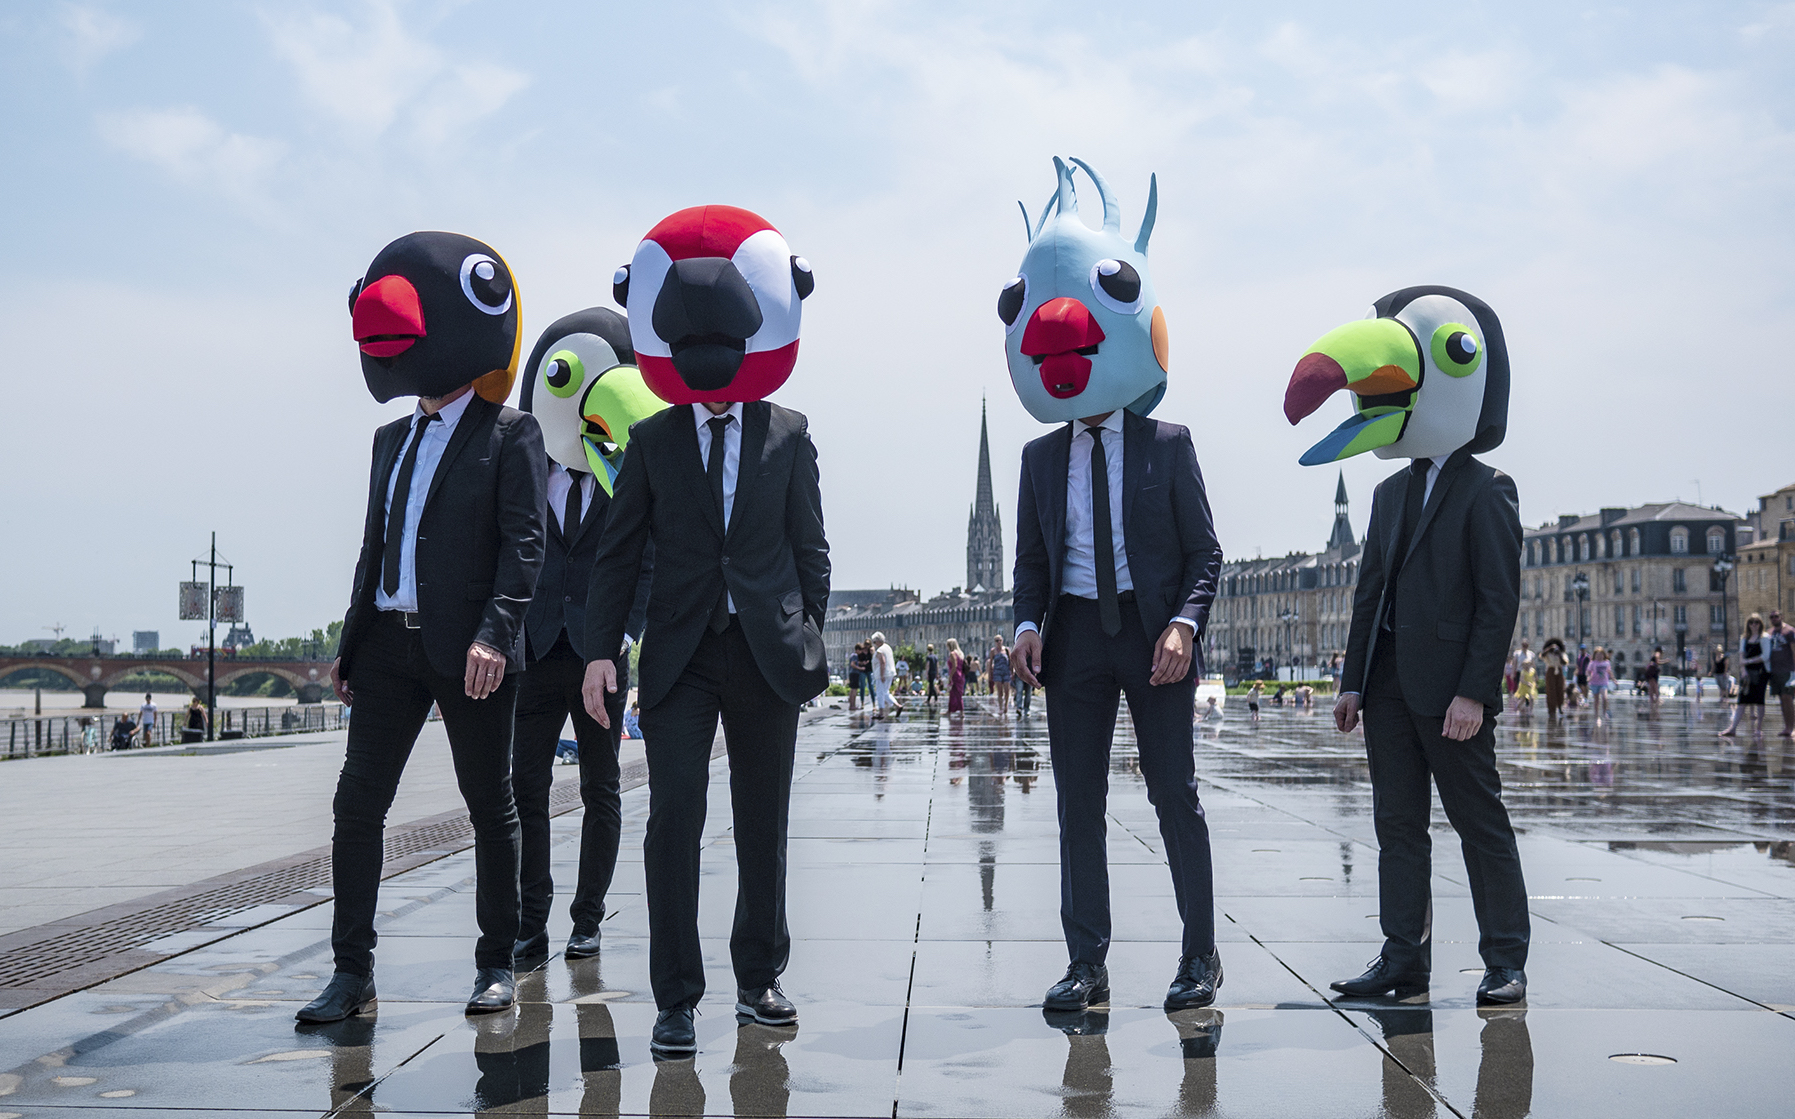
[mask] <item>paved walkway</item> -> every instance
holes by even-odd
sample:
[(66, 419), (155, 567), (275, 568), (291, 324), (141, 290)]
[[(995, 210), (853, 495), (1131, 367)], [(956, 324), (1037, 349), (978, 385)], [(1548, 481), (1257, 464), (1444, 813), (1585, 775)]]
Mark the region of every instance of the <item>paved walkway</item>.
[[(1257, 728), (1236, 717), (1197, 752), (1214, 839), (1225, 986), (1215, 1009), (1170, 1015), (1157, 1008), (1177, 959), (1177, 927), (1157, 830), (1134, 768), (1124, 717), (1111, 774), (1111, 857), (1116, 916), (1112, 1005), (1079, 1017), (1043, 1015), (1040, 994), (1061, 972), (1053, 786), (1040, 715), (1018, 726), (976, 713), (954, 722), (913, 713), (891, 726), (837, 713), (802, 729), (792, 815), (790, 918), (796, 940), (785, 987), (802, 1009), (795, 1031), (735, 1023), (726, 936), (734, 896), (725, 763), (714, 764), (702, 918), (710, 970), (696, 1060), (652, 1062), (640, 845), (647, 790), (627, 794), (625, 848), (600, 959), (551, 962), (525, 979), (517, 1011), (469, 1022), (459, 1011), (472, 971), (471, 855), (460, 852), (385, 882), (378, 1015), (323, 1028), (295, 1029), (291, 1013), (328, 975), (328, 905), (319, 904), (94, 988), (0, 1019), (0, 1115), (140, 1116), (211, 1108), (306, 1113), (884, 1116), (1349, 1115), (1441, 1116), (1783, 1114), (1795, 1092), (1794, 866), (1795, 760), (1785, 743), (1716, 740), (1712, 712), (1678, 701), (1653, 718), (1620, 703), (1615, 727), (1504, 725), (1499, 740), (1533, 897), (1532, 997), (1527, 1008), (1477, 1011), (1475, 930), (1451, 831), (1436, 821), (1435, 987), (1430, 1001), (1335, 1000), (1325, 986), (1376, 953), (1375, 859), (1360, 744), (1327, 729), (1324, 713), (1271, 709)], [(557, 879), (572, 884), (577, 812), (558, 818)], [(563, 897), (550, 932), (568, 934)]]

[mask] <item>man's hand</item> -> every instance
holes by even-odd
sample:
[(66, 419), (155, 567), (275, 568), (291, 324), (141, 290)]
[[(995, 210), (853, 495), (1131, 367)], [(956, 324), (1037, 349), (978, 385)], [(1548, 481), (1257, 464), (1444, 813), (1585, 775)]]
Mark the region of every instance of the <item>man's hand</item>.
[(1338, 730), (1342, 733), (1349, 733), (1359, 726), (1361, 699), (1358, 693), (1343, 693), (1337, 700), (1333, 710), (1334, 719)]
[(1041, 687), (1038, 677), (1041, 665), (1042, 642), (1039, 632), (1031, 629), (1019, 633), (1012, 648), (1011, 664), (1016, 674), (1025, 682), (1036, 687)]
[(334, 659), (330, 668), (330, 673), (333, 689), (340, 702), (346, 705), (353, 705), (353, 694), (347, 679), (341, 675), (341, 657)]
[(587, 665), (582, 686), (582, 698), (587, 712), (602, 728), (610, 729), (610, 720), (606, 705), (606, 697), (617, 691), (617, 676), (615, 662), (609, 659), (593, 661)]
[(1456, 741), (1465, 741), (1476, 735), (1480, 729), (1484, 718), (1484, 707), (1479, 701), (1460, 696), (1453, 698), (1443, 722), (1443, 737)]
[(1149, 684), (1157, 686), (1181, 681), (1188, 675), (1193, 657), (1192, 631), (1188, 627), (1177, 622), (1171, 622), (1155, 644), (1152, 673)]
[(468, 649), (464, 684), (466, 696), (476, 699), (484, 699), (498, 688), (503, 682), (507, 660), (504, 654), (480, 642), (473, 642)]

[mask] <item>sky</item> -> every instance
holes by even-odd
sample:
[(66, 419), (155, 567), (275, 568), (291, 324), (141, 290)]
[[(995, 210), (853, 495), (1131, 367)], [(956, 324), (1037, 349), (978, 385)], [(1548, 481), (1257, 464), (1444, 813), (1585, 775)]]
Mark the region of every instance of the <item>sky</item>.
[[(1171, 385), (1155, 417), (1191, 427), (1228, 557), (1318, 549), (1329, 533), (1335, 469), (1298, 467), (1296, 457), (1348, 413), (1345, 395), (1293, 430), (1280, 410), (1291, 367), (1310, 342), (1397, 287), (1442, 282), (1478, 294), (1502, 317), (1514, 388), (1507, 442), (1484, 458), (1515, 477), (1528, 525), (1566, 513), (1680, 497), (1741, 511), (1795, 477), (1787, 442), (1795, 279), (1795, 4), (1384, 3), (1373, 20), (1350, 4), (696, 3), (0, 3), (0, 382), (6, 395), (0, 641), (158, 629), (166, 646), (202, 640), (200, 626), (176, 621), (176, 586), (216, 530), (260, 637), (296, 635), (342, 615), (358, 546), (373, 429), (408, 409), (369, 398), (350, 336), (345, 293), (383, 244), (413, 229), (455, 229), (497, 246), (518, 278), (526, 348), (553, 318), (610, 300), (610, 276), (652, 224), (678, 207), (724, 201), (763, 213), (815, 268), (797, 371), (774, 399), (808, 414), (819, 452), (836, 587), (960, 585), (982, 400), (988, 398), (994, 474), (1010, 552), (1020, 446), (1044, 432), (1010, 391), (994, 301), (1027, 247), (1016, 200), (1037, 208), (1053, 189), (1053, 155), (1086, 158), (1117, 188), (1132, 232), (1155, 172), (1161, 199), (1150, 264), (1171, 331)], [(1343, 466), (1359, 531), (1387, 462), (1366, 454)]]

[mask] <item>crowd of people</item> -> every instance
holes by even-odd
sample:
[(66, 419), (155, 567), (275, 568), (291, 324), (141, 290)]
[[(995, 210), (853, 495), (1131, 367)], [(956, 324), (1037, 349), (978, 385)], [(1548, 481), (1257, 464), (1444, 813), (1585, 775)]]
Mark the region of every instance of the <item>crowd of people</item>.
[(906, 709), (903, 696), (921, 696), (930, 707), (945, 699), (948, 716), (964, 715), (966, 696), (985, 696), (995, 700), (995, 713), (999, 718), (1025, 717), (1031, 714), (1035, 687), (1012, 669), (1011, 650), (1003, 633), (995, 634), (983, 657), (968, 655), (954, 637), (945, 641), (945, 656), (930, 642), (921, 653), (902, 658), (881, 633), (875, 633), (865, 642), (855, 644), (846, 664), (846, 685), (849, 711), (870, 710), (874, 718), (896, 717)]

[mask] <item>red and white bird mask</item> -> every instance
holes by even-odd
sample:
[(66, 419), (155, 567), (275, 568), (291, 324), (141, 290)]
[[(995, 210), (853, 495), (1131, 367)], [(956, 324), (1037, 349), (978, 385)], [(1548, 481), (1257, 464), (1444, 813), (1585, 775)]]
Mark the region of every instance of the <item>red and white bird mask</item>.
[(808, 263), (792, 253), (782, 235), (761, 216), (734, 206), (712, 205), (682, 209), (659, 222), (640, 243), (631, 263), (616, 271), (613, 296), (629, 313), (631, 339), (643, 377), (651, 390), (672, 405), (765, 399), (788, 379), (797, 356), (802, 301), (815, 285)]

